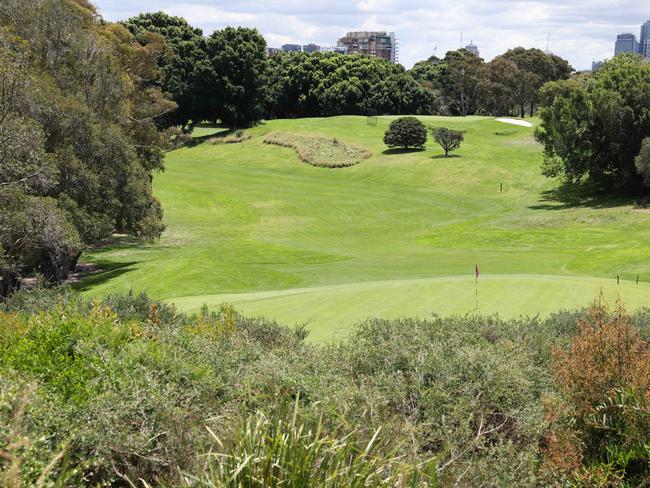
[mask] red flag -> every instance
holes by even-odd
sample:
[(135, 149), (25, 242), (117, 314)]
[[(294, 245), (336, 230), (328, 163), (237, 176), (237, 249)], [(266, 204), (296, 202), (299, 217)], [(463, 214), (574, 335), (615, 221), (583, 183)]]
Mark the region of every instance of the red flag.
[(475, 272), (476, 278), (478, 278), (480, 274), (480, 271), (478, 265), (475, 265)]

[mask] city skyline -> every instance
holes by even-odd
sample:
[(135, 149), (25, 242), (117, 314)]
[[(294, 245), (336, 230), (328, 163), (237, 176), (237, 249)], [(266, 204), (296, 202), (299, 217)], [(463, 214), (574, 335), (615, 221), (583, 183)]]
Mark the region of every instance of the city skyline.
[(362, 30), (395, 32), (400, 44), (399, 61), (409, 69), (415, 62), (433, 55), (444, 56), (445, 52), (460, 48), (462, 31), (464, 47), (470, 39), (479, 47), (482, 57), (489, 60), (508, 49), (518, 46), (546, 49), (550, 32), (550, 51), (567, 59), (578, 70), (590, 69), (592, 61), (611, 58), (613, 54), (612, 46), (617, 34), (628, 32), (639, 34), (639, 26), (650, 19), (650, 12), (637, 2), (625, 1), (613, 5), (603, 0), (585, 1), (581, 0), (519, 1), (514, 2), (503, 0), (453, 2), (449, 0), (390, 2), (386, 0), (360, 0), (354, 1), (320, 0), (304, 3), (293, 0), (279, 0), (264, 4), (248, 0), (235, 3), (210, 0), (173, 1), (169, 0), (95, 0), (104, 18), (112, 21), (121, 20), (140, 13), (162, 10), (170, 14), (184, 17), (193, 25), (202, 29), (206, 34), (229, 25), (256, 27), (265, 37), (270, 48), (290, 44), (332, 46), (345, 32)]

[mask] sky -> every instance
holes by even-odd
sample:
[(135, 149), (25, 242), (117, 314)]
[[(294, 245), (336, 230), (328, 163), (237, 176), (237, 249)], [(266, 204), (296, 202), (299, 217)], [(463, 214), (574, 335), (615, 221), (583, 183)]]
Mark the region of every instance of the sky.
[(334, 46), (339, 37), (352, 30), (384, 30), (395, 33), (399, 41), (399, 61), (408, 68), (418, 61), (435, 54), (442, 57), (448, 51), (460, 47), (462, 32), (463, 46), (471, 41), (478, 46), (482, 57), (488, 60), (512, 47), (537, 47), (544, 50), (548, 46), (552, 52), (565, 58), (578, 70), (590, 69), (592, 61), (612, 58), (616, 34), (630, 31), (639, 36), (640, 25), (650, 18), (650, 6), (646, 0), (541, 0), (537, 1), (499, 0), (238, 0), (231, 1), (215, 0), (94, 0), (104, 18), (113, 21), (122, 20), (142, 12), (164, 11), (168, 14), (185, 17), (194, 27), (200, 27), (206, 35), (226, 26), (256, 27), (265, 37), (270, 47), (278, 47), (286, 43), (306, 44), (312, 42), (324, 46)]

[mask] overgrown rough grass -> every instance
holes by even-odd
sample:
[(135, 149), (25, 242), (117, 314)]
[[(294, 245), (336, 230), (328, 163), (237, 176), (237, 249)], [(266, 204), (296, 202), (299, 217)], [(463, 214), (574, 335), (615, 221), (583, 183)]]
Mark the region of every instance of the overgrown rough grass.
[(246, 130), (239, 130), (223, 133), (218, 136), (210, 138), (208, 142), (215, 144), (230, 144), (241, 143), (251, 138), (251, 136)]
[(301, 160), (308, 164), (319, 167), (339, 168), (353, 166), (370, 157), (372, 153), (361, 146), (345, 143), (336, 138), (329, 138), (273, 131), (264, 136), (263, 143), (291, 148), (295, 150)]
[[(267, 320), (242, 318), (230, 306), (189, 316), (140, 294), (115, 295), (102, 302), (87, 302), (68, 292), (21, 292), (0, 307), (0, 451), (6, 451), (15, 431), (16, 406), (26, 385), (36, 385), (21, 421), (21, 436), (31, 441), (11, 456), (20, 456), (19, 473), (11, 475), (29, 485), (46, 472), (53, 478), (65, 477), (67, 484), (125, 485), (141, 479), (153, 486), (191, 481), (207, 486), (274, 486), (291, 479), (321, 479), (327, 472), (344, 487), (365, 478), (370, 485), (404, 486), (403, 480), (418, 480), (412, 485), (529, 486), (536, 485), (546, 425), (542, 397), (556, 390), (551, 352), (554, 347), (565, 348), (578, 330), (577, 318), (586, 316), (581, 312), (556, 314), (546, 320), (532, 319), (504, 321), (494, 317), (461, 316), (447, 319), (370, 320), (358, 325), (346, 340), (322, 347), (306, 344), (304, 329), (287, 329)], [(642, 337), (648, 336), (648, 313), (634, 315)], [(0, 460), (0, 471), (16, 466), (15, 458)], [(65, 458), (51, 468), (52, 462), (65, 449)]]

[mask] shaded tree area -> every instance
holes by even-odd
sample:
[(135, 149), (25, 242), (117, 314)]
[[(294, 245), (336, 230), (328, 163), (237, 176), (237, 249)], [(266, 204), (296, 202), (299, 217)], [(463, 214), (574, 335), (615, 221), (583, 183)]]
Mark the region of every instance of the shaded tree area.
[(0, 294), (5, 295), (17, 287), (21, 277), (36, 270), (52, 282), (61, 281), (73, 269), (84, 246), (118, 232), (146, 238), (157, 237), (163, 230), (161, 206), (151, 192), (151, 174), (163, 168), (163, 148), (166, 141), (156, 121), (175, 108), (175, 104), (163, 95), (156, 85), (159, 74), (155, 60), (163, 53), (165, 46), (162, 42), (139, 43), (123, 26), (103, 22), (95, 10), (84, 1), (62, 0), (8, 0), (0, 4), (0, 176)]
[(267, 111), (266, 116), (272, 118), (367, 114), (371, 110), (381, 114), (431, 114), (435, 107), (435, 97), (423, 87), (399, 65), (378, 58), (332, 53), (280, 53), (269, 58)]
[(542, 122), (536, 134), (537, 139), (544, 145), (545, 156), (543, 174), (550, 177), (561, 176), (571, 183), (576, 183), (586, 179), (598, 185), (630, 193), (638, 193), (644, 189), (645, 169), (645, 152), (641, 152), (643, 139), (650, 137), (650, 66), (639, 57), (626, 55), (614, 58), (593, 74), (562, 82), (548, 84), (540, 91), (544, 105), (540, 111)]

